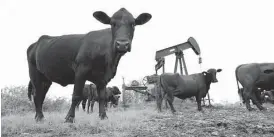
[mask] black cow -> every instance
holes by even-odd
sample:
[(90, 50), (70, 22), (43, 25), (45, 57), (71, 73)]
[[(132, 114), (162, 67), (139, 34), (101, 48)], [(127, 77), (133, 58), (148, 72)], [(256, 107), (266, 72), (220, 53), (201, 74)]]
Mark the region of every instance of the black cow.
[(83, 91), (83, 97), (81, 101), (76, 105), (76, 108), (79, 109), (79, 106), (81, 102), (82, 102), (82, 106), (82, 107), (85, 112), (86, 102), (89, 98), (90, 100), (93, 99), (98, 99), (98, 95), (97, 91), (96, 86), (95, 84), (85, 84)]
[(115, 13), (110, 17), (105, 13), (101, 11), (94, 12), (93, 15), (100, 23), (111, 25), (111, 28), (88, 32), (87, 34), (77, 34), (57, 36), (52, 36), (44, 35), (39, 38), (38, 41), (29, 46), (27, 50), (27, 55), (30, 80), (32, 84), (31, 90), (34, 90), (34, 100), (36, 111), (35, 119), (38, 121), (42, 120), (44, 117), (42, 110), (42, 105), (47, 92), (53, 81), (54, 82), (60, 84), (62, 86), (66, 86), (70, 84), (74, 84), (72, 99), (72, 103), (65, 119), (66, 122), (73, 122), (75, 117), (75, 108), (78, 102), (82, 100), (82, 91), (86, 81), (94, 83), (97, 87), (99, 99), (99, 117), (103, 119), (107, 118), (104, 106), (105, 102), (106, 86), (111, 79), (116, 75), (117, 68), (120, 58), (126, 53), (131, 51), (131, 45), (133, 38), (135, 26), (144, 24), (150, 20), (152, 16), (148, 13), (142, 13), (135, 19), (131, 13), (124, 8), (122, 8)]
[(256, 96), (256, 91), (259, 87), (260, 88), (264, 90), (269, 90), (274, 89), (274, 63), (253, 63), (249, 64), (243, 64), (238, 66), (235, 71), (237, 86), (238, 86), (238, 90), (240, 90), (238, 81), (239, 82), (240, 82), (244, 90), (243, 93), (243, 99), (246, 105), (246, 108), (250, 111), (254, 110), (255, 109), (250, 106), (250, 98), (252, 101), (260, 110), (266, 110), (259, 102), (257, 97)]
[[(95, 101), (99, 102), (98, 101), (98, 94), (96, 89), (96, 85), (92, 84), (88, 85), (86, 84), (83, 90), (83, 98), (76, 106), (77, 109), (79, 109), (79, 106), (82, 101), (82, 107), (85, 112), (86, 103), (88, 100), (88, 109), (87, 113), (89, 113), (89, 108), (91, 104), (92, 106), (92, 112), (93, 110), (93, 106)], [(121, 93), (118, 87), (114, 86), (112, 87), (107, 87), (106, 92), (106, 102), (105, 106), (107, 107), (107, 103), (110, 102), (115, 108), (118, 104), (118, 101), (120, 96), (116, 96), (120, 94), (122, 94)]]
[(159, 86), (160, 86), (160, 90), (156, 91), (158, 92), (157, 96), (157, 107), (160, 112), (163, 98), (165, 96), (167, 100), (172, 112), (176, 112), (173, 105), (174, 96), (178, 98), (183, 99), (189, 98), (194, 96), (196, 99), (198, 106), (198, 110), (200, 111), (202, 110), (201, 103), (201, 99), (205, 97), (208, 92), (210, 88), (210, 84), (218, 82), (217, 78), (216, 77), (216, 73), (223, 71), (220, 69), (210, 69), (206, 72), (199, 73), (188, 75), (180, 75), (177, 73), (165, 73), (160, 75)]
[[(105, 107), (107, 110), (108, 102), (110, 102), (115, 108), (118, 104), (120, 96), (118, 95), (121, 94), (120, 90), (115, 86), (111, 87), (108, 87), (106, 90), (106, 94), (105, 98), (106, 97)], [(98, 99), (95, 97), (90, 96), (88, 99), (88, 102), (87, 113), (89, 113), (89, 110), (90, 108), (92, 113), (93, 111), (93, 107), (95, 102), (98, 102)]]

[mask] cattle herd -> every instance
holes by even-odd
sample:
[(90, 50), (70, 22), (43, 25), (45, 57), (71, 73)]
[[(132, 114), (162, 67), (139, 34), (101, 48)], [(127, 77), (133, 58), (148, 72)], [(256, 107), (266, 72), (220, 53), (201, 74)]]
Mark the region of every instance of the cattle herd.
[[(148, 13), (142, 13), (136, 18), (128, 11), (124, 8), (121, 8), (110, 17), (104, 11), (97, 11), (93, 13), (94, 18), (103, 24), (110, 25), (110, 28), (93, 31), (83, 34), (76, 34), (57, 36), (53, 36), (43, 35), (35, 42), (28, 47), (27, 52), (27, 56), (30, 79), (28, 89), (28, 95), (31, 101), (31, 95), (33, 95), (36, 113), (35, 118), (36, 121), (41, 121), (44, 117), (42, 110), (43, 102), (52, 82), (58, 83), (62, 86), (66, 86), (70, 84), (74, 84), (71, 106), (65, 118), (65, 122), (73, 123), (75, 116), (75, 109), (79, 107), (81, 100), (84, 111), (87, 100), (88, 104), (87, 112), (89, 112), (89, 107), (93, 112), (93, 106), (96, 100), (99, 104), (99, 117), (103, 119), (107, 118), (106, 111), (108, 102), (115, 106), (118, 106), (119, 94), (122, 94), (117, 87), (106, 87), (109, 82), (116, 74), (119, 61), (124, 54), (131, 51), (131, 47), (134, 34), (135, 27), (147, 23), (153, 16)], [(211, 83), (218, 82), (216, 74), (223, 70), (213, 68), (203, 72), (189, 75), (180, 75), (177, 73), (164, 73), (159, 76), (155, 87), (157, 87), (155, 92), (157, 108), (161, 111), (162, 100), (165, 98), (170, 106), (172, 112), (176, 112), (172, 102), (175, 97), (182, 99), (195, 97), (198, 105), (198, 110), (202, 111), (201, 103), (201, 99), (205, 97), (209, 90)], [(250, 100), (261, 110), (266, 110), (262, 105), (261, 96), (274, 89), (274, 63), (252, 63), (250, 64), (243, 64), (238, 66), (235, 71), (239, 95), (248, 110), (253, 110), (250, 105)], [(93, 83), (85, 86), (86, 80)], [(238, 83), (241, 83), (243, 88), (240, 88)]]

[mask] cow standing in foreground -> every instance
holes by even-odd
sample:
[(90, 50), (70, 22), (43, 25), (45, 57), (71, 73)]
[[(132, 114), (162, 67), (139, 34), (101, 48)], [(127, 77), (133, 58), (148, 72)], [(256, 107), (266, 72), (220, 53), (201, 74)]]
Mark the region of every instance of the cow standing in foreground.
[(242, 96), (248, 110), (251, 111), (255, 109), (250, 106), (250, 98), (255, 105), (256, 105), (259, 110), (267, 110), (261, 104), (256, 96), (256, 92), (258, 88), (260, 88), (264, 90), (269, 90), (274, 89), (274, 63), (252, 63), (250, 64), (243, 64), (238, 66), (235, 71), (237, 86), (238, 86), (238, 90), (240, 90), (238, 81), (239, 82), (240, 82), (243, 88), (243, 92)]
[(36, 112), (35, 119), (37, 121), (41, 121), (44, 117), (42, 110), (42, 106), (47, 92), (53, 82), (60, 84), (62, 86), (66, 86), (70, 84), (74, 84), (71, 105), (64, 122), (74, 122), (75, 114), (75, 108), (79, 101), (81, 101), (83, 96), (82, 91), (87, 80), (93, 83), (97, 86), (97, 90), (99, 99), (99, 117), (103, 119), (107, 118), (104, 105), (105, 107), (106, 86), (111, 79), (116, 75), (117, 68), (120, 58), (126, 53), (131, 51), (131, 45), (133, 38), (135, 26), (144, 24), (150, 20), (152, 16), (148, 13), (142, 13), (135, 19), (131, 13), (124, 8), (121, 8), (110, 17), (105, 13), (101, 11), (94, 12), (93, 15), (100, 23), (111, 25), (111, 28), (101, 29), (103, 30), (92, 31), (86, 34), (77, 34), (57, 36), (52, 36), (44, 35), (39, 38), (38, 41), (29, 46), (27, 50), (27, 55), (30, 80), (32, 84), (30, 89), (34, 91), (34, 100)]
[(171, 109), (172, 113), (176, 112), (173, 105), (174, 96), (183, 99), (189, 98), (194, 96), (196, 99), (198, 107), (199, 112), (200, 111), (202, 110), (201, 103), (202, 98), (204, 98), (208, 92), (210, 88), (210, 84), (218, 82), (217, 78), (216, 77), (217, 72), (221, 72), (223, 70), (219, 69), (210, 69), (206, 72), (199, 73), (188, 75), (181, 75), (177, 73), (165, 73), (160, 75), (158, 86), (160, 86), (160, 90), (156, 91), (158, 92), (157, 96), (157, 107), (160, 112), (162, 111), (161, 108), (163, 97), (166, 97), (167, 100)]

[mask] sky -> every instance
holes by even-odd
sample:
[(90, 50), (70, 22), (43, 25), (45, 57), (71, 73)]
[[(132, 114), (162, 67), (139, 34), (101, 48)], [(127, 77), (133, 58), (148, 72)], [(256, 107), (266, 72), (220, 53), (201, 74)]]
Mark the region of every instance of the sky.
[[(107, 86), (117, 85), (121, 90), (122, 80), (124, 76), (126, 82), (136, 79), (141, 79), (146, 76), (154, 74), (155, 59), (155, 51), (186, 42), (189, 37), (194, 37), (200, 46), (203, 62), (200, 68), (196, 54), (190, 49), (186, 50), (184, 53), (189, 74), (198, 73), (206, 70), (210, 68), (221, 68), (223, 71), (217, 74), (218, 83), (212, 84), (209, 92), (211, 97), (215, 103), (233, 103), (239, 100), (235, 77), (235, 68), (239, 65), (244, 63), (263, 62), (274, 62), (274, 57), (272, 57), (274, 49), (274, 3), (270, 0), (206, 0), (186, 0), (150, 1), (108, 0), (98, 0), (96, 1), (85, 0), (0, 0), (0, 27), (1, 67), (0, 84), (1, 88), (6, 86), (27, 85), (29, 80), (26, 50), (30, 44), (36, 42), (41, 35), (45, 35), (58, 36), (66, 34), (83, 34), (90, 31), (102, 29), (110, 27), (97, 21), (92, 15), (95, 11), (104, 11), (110, 16), (119, 9), (123, 7), (133, 14), (135, 18), (141, 13), (146, 12), (152, 14), (152, 19), (147, 23), (141, 26), (136, 26), (131, 52), (127, 53), (121, 58), (116, 75)], [(54, 83), (49, 90), (47, 96), (52, 97), (64, 97), (71, 98), (73, 85), (63, 87)], [(166, 72), (173, 72), (175, 61), (175, 55), (171, 55), (166, 58)]]

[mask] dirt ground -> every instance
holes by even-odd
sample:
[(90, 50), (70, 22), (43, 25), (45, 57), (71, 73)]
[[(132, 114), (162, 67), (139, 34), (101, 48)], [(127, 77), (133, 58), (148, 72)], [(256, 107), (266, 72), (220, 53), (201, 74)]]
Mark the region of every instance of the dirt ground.
[(24, 137), (35, 137), (76, 136), (80, 136), (85, 137), (90, 136), (105, 137), (109, 136), (116, 137), (175, 137), (179, 136), (194, 137), (214, 136), (223, 137), (274, 137), (274, 105), (270, 104), (265, 104), (263, 105), (269, 109), (262, 112), (257, 109), (252, 112), (248, 112), (245, 107), (238, 104), (222, 105), (215, 104), (214, 107), (204, 107), (204, 112), (197, 112), (196, 102), (189, 102), (189, 101), (182, 103), (177, 101), (175, 104), (175, 108), (177, 112), (174, 116), (169, 109), (161, 113), (158, 113), (155, 108), (155, 103), (143, 104), (132, 106), (126, 110), (122, 108), (112, 108), (107, 111), (108, 119), (104, 120), (100, 120), (98, 117), (98, 109), (96, 104), (95, 112), (91, 114), (87, 114), (81, 110), (76, 113), (76, 122), (72, 124), (64, 123), (65, 112), (44, 113), (46, 119), (42, 122), (38, 123), (34, 122), (34, 112), (24, 115), (17, 114), (1, 117), (1, 133), (3, 137), (17, 136)]

